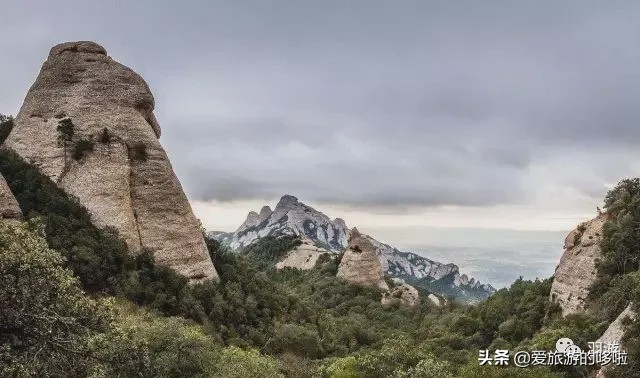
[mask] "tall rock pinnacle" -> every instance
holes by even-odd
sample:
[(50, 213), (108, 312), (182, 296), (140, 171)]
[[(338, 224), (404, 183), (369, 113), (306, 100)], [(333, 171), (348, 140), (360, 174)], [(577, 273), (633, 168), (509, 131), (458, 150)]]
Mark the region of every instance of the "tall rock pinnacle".
[(384, 272), (381, 264), (377, 256), (375, 247), (367, 237), (362, 235), (355, 227), (351, 232), (348, 244), (338, 268), (337, 276), (345, 279), (351, 282), (364, 285), (376, 286), (384, 290), (390, 290), (384, 279)]
[(153, 113), (154, 99), (145, 81), (132, 70), (109, 57), (103, 47), (93, 42), (80, 41), (63, 43), (52, 48), (15, 121), (15, 125), (5, 144), (39, 169), (67, 192), (76, 197), (89, 210), (96, 225), (115, 227), (133, 251), (144, 247), (152, 250), (158, 263), (170, 267), (193, 280), (217, 277), (197, 221), (166, 154), (159, 142), (160, 128)]

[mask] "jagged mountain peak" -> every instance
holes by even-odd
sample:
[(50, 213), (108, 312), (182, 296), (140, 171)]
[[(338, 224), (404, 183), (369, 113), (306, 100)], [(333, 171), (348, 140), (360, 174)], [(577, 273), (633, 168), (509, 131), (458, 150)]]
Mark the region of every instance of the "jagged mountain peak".
[(214, 237), (234, 249), (242, 249), (263, 237), (269, 236), (294, 235), (307, 237), (319, 246), (335, 252), (341, 251), (347, 245), (348, 237), (350, 232), (343, 219), (333, 221), (325, 214), (305, 204), (292, 195), (286, 194), (278, 202), (273, 211), (266, 205), (262, 207), (259, 214), (254, 211), (249, 212), (246, 220), (234, 233), (228, 234), (215, 233)]
[(272, 213), (273, 212), (270, 206), (266, 205), (261, 208), (258, 219), (258, 223), (260, 223), (268, 218)]
[(254, 211), (250, 211), (247, 216), (246, 219), (236, 231), (236, 232), (240, 232), (247, 229), (247, 228), (254, 227), (260, 222), (258, 222), (259, 218), (259, 214)]
[(276, 206), (276, 209), (280, 207), (289, 207), (299, 203), (298, 198), (292, 195), (286, 194), (281, 197), (281, 198)]

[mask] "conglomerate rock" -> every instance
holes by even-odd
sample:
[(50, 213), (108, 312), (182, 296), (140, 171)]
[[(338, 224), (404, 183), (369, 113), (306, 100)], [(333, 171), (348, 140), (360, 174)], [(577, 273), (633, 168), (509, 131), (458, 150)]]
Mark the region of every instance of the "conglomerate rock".
[(374, 246), (366, 236), (361, 234), (354, 228), (351, 233), (348, 244), (338, 268), (337, 276), (345, 279), (351, 282), (364, 285), (375, 286), (385, 290), (389, 289), (384, 279), (384, 273), (380, 262), (376, 254), (376, 250)]
[(555, 272), (550, 294), (551, 300), (559, 304), (564, 315), (575, 313), (584, 309), (584, 302), (589, 292), (589, 288), (594, 282), (596, 278), (596, 269), (595, 262), (601, 255), (600, 243), (602, 238), (602, 229), (606, 219), (606, 214), (602, 214), (597, 217), (580, 225), (565, 238), (565, 251)]
[[(133, 251), (145, 248), (153, 250), (157, 262), (170, 267), (193, 280), (218, 278), (210, 258), (197, 220), (167, 157), (159, 142), (160, 128), (153, 113), (154, 99), (145, 81), (132, 70), (109, 57), (103, 47), (93, 42), (81, 41), (63, 43), (52, 48), (35, 82), (30, 89), (5, 145), (36, 166), (67, 192), (77, 198), (89, 211), (96, 226), (114, 226)], [(66, 125), (67, 129), (60, 129), (59, 125)]]

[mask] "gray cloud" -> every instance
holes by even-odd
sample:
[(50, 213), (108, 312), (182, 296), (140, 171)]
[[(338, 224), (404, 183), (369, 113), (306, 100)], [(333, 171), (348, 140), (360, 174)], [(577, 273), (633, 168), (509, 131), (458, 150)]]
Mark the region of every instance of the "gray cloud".
[[(102, 43), (114, 57), (146, 77), (157, 99), (157, 116), (163, 128), (162, 140), (190, 197), (207, 200), (270, 199), (288, 192), (312, 201), (382, 208), (402, 208), (448, 204), (468, 206), (528, 203), (544, 183), (554, 182), (594, 198), (602, 197), (606, 184), (636, 172), (637, 166), (620, 159), (637, 159), (640, 111), (640, 44), (640, 4), (634, 1), (609, 3), (580, 1), (488, 2), (364, 1), (288, 2), (234, 1), (166, 3), (145, 1), (104, 3), (60, 2), (33, 7), (17, 1), (6, 5), (8, 17), (0, 27), (0, 47), (11, 54), (0, 62), (0, 112), (15, 112), (49, 47), (62, 40), (92, 39)], [(531, 180), (533, 168), (546, 167), (537, 173), (545, 180)]]

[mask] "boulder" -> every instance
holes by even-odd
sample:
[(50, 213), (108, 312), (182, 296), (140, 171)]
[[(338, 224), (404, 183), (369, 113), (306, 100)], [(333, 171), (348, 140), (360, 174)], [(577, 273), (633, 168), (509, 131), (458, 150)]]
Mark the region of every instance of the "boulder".
[(38, 76), (28, 93), (5, 145), (36, 166), (67, 192), (76, 197), (89, 211), (95, 224), (100, 227), (111, 226), (118, 230), (132, 251), (137, 251), (144, 247), (152, 250), (158, 263), (170, 267), (193, 280), (218, 278), (210, 258), (197, 220), (159, 140), (161, 129), (153, 113), (154, 99), (145, 81), (132, 70), (109, 57), (103, 47), (93, 42), (81, 41), (64, 43), (53, 47)]
[(384, 293), (381, 302), (384, 305), (389, 305), (395, 302), (395, 301), (399, 301), (401, 305), (405, 306), (412, 307), (416, 306), (420, 304), (419, 292), (416, 288), (404, 282), (394, 287), (389, 291)]
[(432, 293), (429, 293), (427, 297), (432, 303), (439, 307), (443, 305), (446, 301), (445, 299), (438, 296)]
[(589, 292), (589, 288), (594, 282), (596, 278), (596, 259), (601, 256), (600, 242), (602, 238), (602, 229), (606, 219), (606, 214), (602, 214), (597, 217), (580, 225), (566, 237), (564, 247), (565, 251), (555, 272), (550, 295), (551, 300), (559, 304), (564, 315), (575, 313), (584, 309), (585, 300)]
[(353, 283), (372, 286), (376, 286), (384, 290), (390, 290), (384, 279), (384, 272), (381, 264), (376, 254), (376, 248), (365, 235), (361, 235), (355, 227), (351, 232), (348, 244), (338, 268), (337, 276), (345, 279)]

